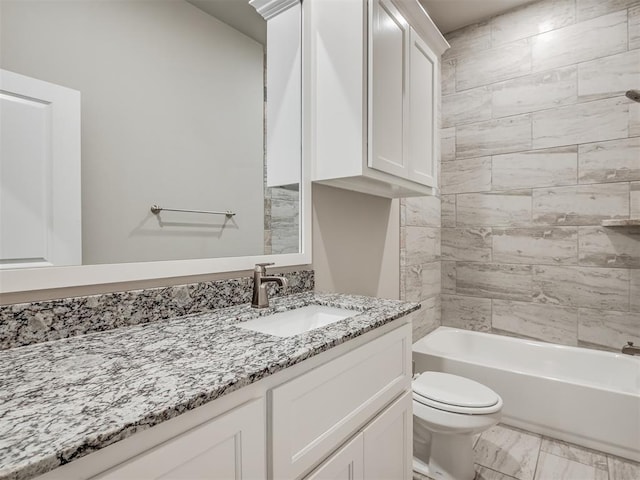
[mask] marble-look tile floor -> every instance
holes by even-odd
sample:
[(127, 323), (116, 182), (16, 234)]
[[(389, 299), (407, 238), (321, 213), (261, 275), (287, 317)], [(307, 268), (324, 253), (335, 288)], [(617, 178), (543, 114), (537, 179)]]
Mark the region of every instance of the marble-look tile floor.
[[(475, 444), (476, 480), (640, 480), (640, 463), (637, 463), (526, 431), (498, 424), (478, 437)], [(423, 480), (427, 478), (414, 473), (414, 479)]]

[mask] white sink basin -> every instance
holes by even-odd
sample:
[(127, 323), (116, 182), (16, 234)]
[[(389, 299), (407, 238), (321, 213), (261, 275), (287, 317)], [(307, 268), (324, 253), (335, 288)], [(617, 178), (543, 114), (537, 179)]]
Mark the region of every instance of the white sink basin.
[(285, 311), (243, 322), (237, 325), (238, 327), (249, 330), (268, 334), (280, 337), (290, 337), (319, 328), (352, 316), (359, 314), (360, 312), (352, 310), (338, 308), (318, 305), (310, 305), (301, 308)]

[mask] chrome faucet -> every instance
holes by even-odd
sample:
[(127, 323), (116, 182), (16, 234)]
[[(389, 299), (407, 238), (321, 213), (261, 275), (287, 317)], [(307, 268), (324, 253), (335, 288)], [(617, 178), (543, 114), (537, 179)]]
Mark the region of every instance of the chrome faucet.
[(266, 267), (269, 266), (274, 265), (274, 263), (260, 263), (255, 265), (252, 304), (252, 308), (265, 308), (269, 307), (269, 301), (267, 289), (267, 283), (274, 282), (286, 289), (288, 285), (287, 279), (283, 277), (273, 276), (266, 276)]
[(634, 343), (628, 340), (627, 345), (623, 346), (621, 351), (623, 354), (634, 355), (640, 355), (640, 347), (636, 346), (634, 346)]

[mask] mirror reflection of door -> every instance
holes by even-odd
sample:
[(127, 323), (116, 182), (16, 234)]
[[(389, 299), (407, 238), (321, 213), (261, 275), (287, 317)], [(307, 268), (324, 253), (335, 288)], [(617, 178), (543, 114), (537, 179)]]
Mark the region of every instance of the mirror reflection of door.
[(80, 265), (82, 260), (80, 198), (80, 93), (74, 90), (0, 69), (0, 268)]
[[(301, 74), (300, 43), (300, 2), (285, 0), (269, 22), (246, 0), (175, 0), (144, 2), (137, 0), (50, 0), (44, 1), (0, 0), (0, 68), (23, 76), (76, 90), (81, 96), (81, 166), (81, 238), (75, 243), (81, 257), (59, 263), (44, 255), (44, 240), (36, 247), (29, 246), (43, 236), (41, 227), (25, 225), (28, 216), (11, 206), (14, 222), (3, 231), (11, 231), (15, 242), (2, 241), (9, 253), (5, 268), (68, 264), (96, 265), (292, 253), (300, 251)], [(39, 167), (24, 168), (21, 173), (3, 174), (3, 192), (11, 184), (23, 194), (30, 213), (37, 203), (42, 219), (48, 210), (40, 202), (51, 193), (35, 187), (34, 174), (47, 175), (42, 156)], [(3, 101), (33, 113), (33, 130), (19, 135), (36, 139), (50, 105), (36, 95), (30, 108), (4, 96)], [(183, 211), (234, 212), (233, 216)], [(150, 211), (153, 204), (166, 208), (157, 215)], [(3, 150), (14, 147), (5, 144), (10, 135), (2, 136)], [(64, 185), (61, 192), (77, 191)], [(80, 209), (80, 194), (73, 209)], [(17, 234), (17, 219), (22, 223)]]

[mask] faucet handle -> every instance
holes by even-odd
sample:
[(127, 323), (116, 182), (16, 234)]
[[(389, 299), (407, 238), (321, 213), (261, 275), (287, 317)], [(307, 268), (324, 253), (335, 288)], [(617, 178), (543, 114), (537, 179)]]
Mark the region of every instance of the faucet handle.
[(266, 273), (266, 267), (275, 265), (275, 263), (273, 262), (267, 262), (263, 263), (259, 263), (255, 264), (255, 271), (263, 274)]

